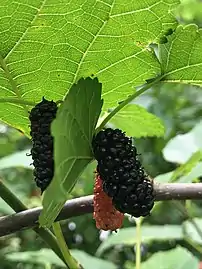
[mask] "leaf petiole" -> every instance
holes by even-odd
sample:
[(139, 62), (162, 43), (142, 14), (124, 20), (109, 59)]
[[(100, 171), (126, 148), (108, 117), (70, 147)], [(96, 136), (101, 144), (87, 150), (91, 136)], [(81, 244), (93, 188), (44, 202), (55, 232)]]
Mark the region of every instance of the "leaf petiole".
[(69, 269), (81, 269), (81, 268), (79, 264), (70, 253), (70, 252), (65, 241), (59, 222), (56, 222), (52, 224), (53, 230), (57, 239), (58, 245), (59, 246), (64, 258)]
[(97, 133), (102, 130), (105, 126), (121, 109), (127, 105), (137, 97), (143, 93), (147, 90), (151, 88), (151, 87), (159, 82), (165, 75), (162, 75), (153, 80), (149, 83), (145, 84), (142, 88), (131, 95), (122, 102), (113, 110), (108, 114), (97, 128), (95, 132), (96, 133)]

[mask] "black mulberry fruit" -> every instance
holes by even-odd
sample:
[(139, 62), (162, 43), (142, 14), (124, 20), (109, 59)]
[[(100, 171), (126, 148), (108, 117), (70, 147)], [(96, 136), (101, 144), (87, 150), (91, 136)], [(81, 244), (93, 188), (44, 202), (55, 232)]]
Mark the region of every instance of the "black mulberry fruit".
[(43, 96), (42, 101), (35, 106), (31, 111), (29, 117), (31, 124), (31, 130), (30, 134), (32, 138), (32, 142), (33, 146), (32, 145), (31, 153), (33, 161), (34, 169), (34, 176), (36, 184), (41, 190), (43, 192), (51, 182), (54, 172), (53, 148), (53, 138), (50, 131), (51, 123), (56, 116), (57, 106), (55, 102), (46, 100)]
[(121, 212), (130, 214), (136, 217), (145, 216), (149, 215), (154, 203), (154, 196), (153, 185), (144, 170), (139, 160), (136, 148), (132, 144), (132, 139), (125, 136), (125, 133), (118, 129), (107, 128), (107, 129), (101, 131), (94, 137), (92, 142), (94, 155), (98, 162), (97, 170), (103, 181), (103, 190), (108, 196), (112, 198), (112, 201), (116, 209)]

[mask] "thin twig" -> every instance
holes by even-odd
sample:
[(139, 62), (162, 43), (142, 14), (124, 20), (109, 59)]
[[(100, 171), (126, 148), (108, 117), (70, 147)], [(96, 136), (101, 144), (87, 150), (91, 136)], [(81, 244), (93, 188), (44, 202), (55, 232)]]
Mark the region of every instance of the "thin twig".
[[(155, 201), (172, 200), (177, 200), (202, 199), (202, 183), (170, 183), (164, 184), (154, 183), (155, 195)], [(25, 229), (36, 227), (38, 226), (38, 218), (41, 212), (42, 208), (38, 207), (39, 208), (30, 209), (13, 215), (5, 216), (0, 218), (0, 236), (9, 235), (7, 234), (13, 233)], [(77, 198), (67, 201), (59, 215), (56, 220), (57, 221), (67, 219), (73, 217), (82, 215), (93, 212), (93, 195)]]

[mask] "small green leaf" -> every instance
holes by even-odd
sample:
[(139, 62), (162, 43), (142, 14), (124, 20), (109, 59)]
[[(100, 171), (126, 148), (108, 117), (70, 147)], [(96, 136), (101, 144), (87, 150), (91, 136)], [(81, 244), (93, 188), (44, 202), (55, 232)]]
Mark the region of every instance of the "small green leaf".
[(154, 178), (154, 181), (160, 183), (166, 183), (170, 182), (171, 179), (174, 172), (175, 171), (172, 171), (167, 173), (161, 174), (159, 175)]
[(70, 250), (71, 253), (76, 259), (83, 267), (83, 268), (88, 269), (116, 269), (117, 267), (111, 262), (101, 259), (94, 257), (88, 254), (83, 251), (77, 250), (78, 249), (76, 249)]
[[(163, 241), (166, 240), (177, 239), (181, 239), (183, 238), (183, 234), (181, 226), (177, 225), (152, 226), (148, 226), (144, 225), (141, 229), (141, 238), (142, 242), (149, 242), (155, 240)], [(100, 255), (107, 249), (118, 244), (130, 245), (134, 245), (136, 242), (136, 228), (131, 227), (129, 228), (124, 228), (119, 231), (118, 234), (113, 234), (106, 239), (99, 247), (96, 254)]]
[(160, 119), (155, 116), (139, 105), (132, 104), (125, 107), (118, 113), (114, 116), (110, 122), (116, 126), (117, 127), (125, 131), (128, 136), (136, 137), (136, 138), (148, 136), (163, 136), (164, 134), (164, 127)]
[(180, 269), (198, 269), (198, 267), (199, 261), (193, 256), (191, 252), (184, 248), (178, 247), (172, 250), (163, 252), (159, 252), (155, 254), (149, 259), (145, 262), (142, 263), (141, 268), (142, 269), (157, 269), (155, 268), (162, 269), (175, 269), (173, 268)]
[(166, 75), (163, 80), (166, 82), (172, 82), (185, 83), (202, 86), (202, 29), (198, 29), (197, 25), (192, 24), (185, 26), (180, 25), (173, 34), (167, 37), (168, 41), (167, 43), (159, 45), (160, 50), (159, 53), (163, 71)]
[(97, 79), (92, 79), (88, 78), (86, 79), (80, 79), (78, 83), (73, 85), (61, 106), (59, 107), (56, 119), (52, 122), (52, 134), (54, 138), (54, 149), (55, 171), (54, 177), (51, 183), (45, 192), (43, 200), (43, 209), (39, 219), (41, 226), (50, 226), (53, 222), (59, 213), (67, 198), (67, 194), (74, 186), (78, 177), (87, 165), (93, 158), (91, 142), (92, 142), (92, 138), (102, 106), (101, 93), (101, 85)]
[(67, 267), (57, 255), (50, 249), (49, 249), (43, 248), (45, 249), (40, 249), (40, 251), (31, 251), (19, 252), (15, 252), (8, 254), (6, 254), (6, 259), (10, 261), (17, 262), (27, 263), (31, 264), (35, 264), (46, 265), (47, 263), (53, 265), (60, 266), (60, 268), (67, 268)]
[(175, 13), (177, 17), (181, 20), (185, 21), (187, 24), (187, 22), (191, 22), (196, 21), (194, 22), (199, 22), (201, 21), (202, 13), (202, 2), (199, 0), (182, 0), (180, 5), (178, 7)]
[[(10, 154), (14, 153), (16, 150), (16, 146), (15, 141), (14, 141), (10, 139), (9, 140), (7, 136), (5, 136), (5, 137), (1, 135), (0, 138), (0, 158), (1, 158)], [(0, 124), (0, 133), (2, 134), (1, 130), (1, 126), (5, 126), (6, 125), (1, 125), (1, 121)]]
[(176, 169), (172, 175), (171, 180), (171, 182), (178, 181), (180, 177), (185, 176), (189, 173), (191, 172), (191, 171), (197, 164), (202, 158), (202, 151), (196, 151), (189, 159), (189, 160)]
[(4, 157), (0, 159), (0, 169), (4, 169), (12, 167), (23, 167), (29, 169), (33, 169), (33, 167), (34, 166), (30, 165), (33, 161), (31, 156), (27, 156), (26, 154), (30, 154), (30, 149), (25, 149), (27, 150), (20, 151)]
[[(49, 264), (57, 266), (60, 268), (67, 268), (66, 266), (51, 249), (47, 249), (45, 248), (38, 251), (34, 251), (16, 252), (8, 254), (6, 254), (6, 259), (10, 261), (31, 264), (35, 264), (44, 265)], [(94, 257), (84, 252), (79, 250), (74, 249), (69, 251), (71, 252), (71, 253), (85, 269), (116, 269), (116, 266), (112, 263), (108, 261)]]
[[(185, 236), (186, 234), (189, 238), (197, 243), (202, 244), (202, 239), (200, 235), (198, 233), (195, 227), (192, 223), (189, 222), (191, 221), (185, 221), (183, 224), (184, 232), (185, 230)], [(199, 228), (200, 230), (202, 227), (202, 219), (200, 218), (194, 218), (193, 220)]]
[[(190, 183), (197, 179), (198, 178), (202, 175), (202, 162), (198, 162), (191, 170), (184, 175), (183, 174), (183, 173), (177, 177), (176, 181), (180, 183)], [(154, 178), (154, 181), (160, 183), (165, 183), (172, 182), (172, 177), (176, 172), (178, 169), (177, 167), (177, 169), (167, 173), (159, 175)], [(186, 173), (186, 170), (185, 171)]]
[(188, 161), (195, 152), (201, 150), (202, 148), (202, 138), (201, 140), (202, 134), (202, 121), (200, 121), (191, 131), (185, 134), (180, 134), (173, 138), (167, 143), (162, 152), (165, 159), (170, 162), (182, 164)]
[[(192, 182), (200, 177), (201, 177), (202, 173), (202, 162), (198, 162), (197, 164), (186, 177), (186, 180), (182, 181), (188, 183)], [(178, 181), (181, 182), (181, 181), (182, 180)]]
[(15, 211), (3, 200), (0, 196), (0, 210), (1, 214), (9, 215), (15, 213)]
[[(197, 179), (198, 178), (202, 175), (202, 162), (198, 162), (195, 167), (194, 167), (185, 175), (181, 174), (176, 180), (177, 182), (182, 183), (190, 183)], [(170, 172), (163, 174), (161, 174), (155, 177), (154, 180), (156, 182), (161, 183), (165, 183), (172, 182), (172, 176), (175, 172), (177, 169)]]

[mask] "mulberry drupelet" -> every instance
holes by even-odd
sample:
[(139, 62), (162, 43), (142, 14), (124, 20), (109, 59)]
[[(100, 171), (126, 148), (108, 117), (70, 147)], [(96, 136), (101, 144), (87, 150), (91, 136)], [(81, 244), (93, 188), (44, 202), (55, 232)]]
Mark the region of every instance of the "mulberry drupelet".
[(112, 203), (112, 198), (111, 198), (103, 191), (102, 184), (102, 180), (99, 174), (97, 172), (96, 174), (94, 190), (94, 201), (93, 199), (94, 205), (94, 211), (93, 216), (96, 222), (96, 226), (98, 229), (115, 231), (121, 227), (123, 222), (124, 216), (124, 214), (115, 209), (115, 208)]
[(107, 129), (101, 131), (93, 138), (93, 145), (94, 155), (98, 162), (97, 170), (103, 181), (103, 190), (111, 198), (116, 209), (123, 213), (127, 213), (132, 215), (135, 217), (148, 216), (154, 204), (154, 195), (153, 186), (139, 160), (136, 148), (132, 144), (132, 139), (125, 136), (125, 133), (118, 129), (107, 128)]
[(56, 116), (57, 106), (55, 102), (47, 100), (43, 97), (42, 101), (35, 106), (31, 111), (29, 117), (31, 124), (31, 130), (30, 134), (32, 138), (32, 142), (33, 146), (31, 150), (32, 160), (33, 158), (33, 164), (35, 168), (34, 173), (36, 184), (41, 189), (42, 193), (47, 187), (50, 183), (53, 177), (54, 173), (53, 147), (53, 138), (50, 131), (51, 123)]

